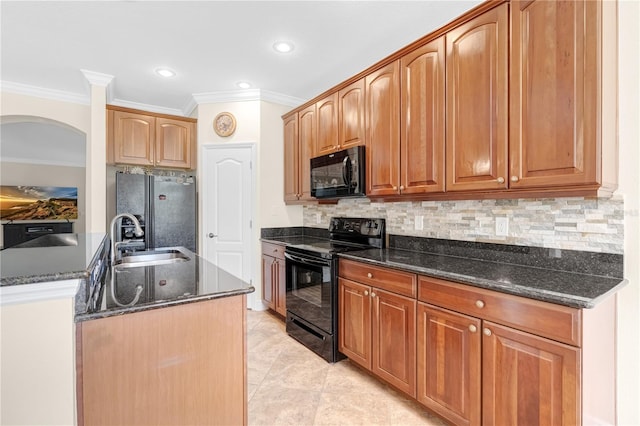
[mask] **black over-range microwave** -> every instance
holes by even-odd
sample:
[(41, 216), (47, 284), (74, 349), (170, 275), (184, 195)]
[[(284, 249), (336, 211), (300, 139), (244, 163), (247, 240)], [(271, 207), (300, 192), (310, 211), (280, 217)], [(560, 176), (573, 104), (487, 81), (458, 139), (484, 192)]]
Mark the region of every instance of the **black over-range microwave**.
[(311, 188), (311, 196), (318, 198), (333, 198), (363, 196), (365, 195), (365, 146), (359, 146), (310, 159), (310, 164), (311, 174), (310, 178)]

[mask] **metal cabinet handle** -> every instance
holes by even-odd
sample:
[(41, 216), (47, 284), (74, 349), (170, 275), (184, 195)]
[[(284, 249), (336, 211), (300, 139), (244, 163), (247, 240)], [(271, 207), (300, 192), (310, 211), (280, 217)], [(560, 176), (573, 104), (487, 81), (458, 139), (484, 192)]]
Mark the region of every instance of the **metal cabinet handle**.
[(518, 176), (512, 176), (511, 179), (512, 183), (513, 181), (514, 183), (519, 181), (519, 180)]
[(487, 328), (484, 328), (483, 333), (483, 334), (487, 336), (491, 336), (492, 334), (491, 330)]
[(485, 304), (485, 302), (481, 300), (477, 300), (475, 303), (475, 305), (476, 307), (481, 309), (484, 308)]
[(208, 236), (209, 238), (213, 238), (218, 236), (218, 235), (211, 233), (209, 233)]
[(477, 327), (473, 324), (470, 324), (468, 328), (471, 333), (475, 333), (477, 331)]
[(398, 189), (398, 187), (397, 186), (393, 186), (393, 189), (394, 191)]
[(497, 182), (501, 184), (505, 182), (505, 179), (502, 177), (498, 177), (497, 180)]
[(402, 184), (399, 188), (401, 191), (405, 189), (405, 188)]
[(372, 298), (376, 297), (376, 295), (372, 290), (371, 295)]
[(364, 295), (366, 296), (370, 295), (369, 294), (368, 290), (364, 290)]
[(373, 274), (371, 273), (367, 273), (367, 277), (371, 279), (372, 277), (373, 279)]

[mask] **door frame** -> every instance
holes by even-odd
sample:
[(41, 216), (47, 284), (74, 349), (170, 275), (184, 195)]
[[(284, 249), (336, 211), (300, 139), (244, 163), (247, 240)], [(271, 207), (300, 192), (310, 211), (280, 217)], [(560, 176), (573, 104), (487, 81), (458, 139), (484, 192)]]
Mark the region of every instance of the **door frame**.
[[(204, 185), (207, 180), (211, 169), (207, 165), (205, 161), (207, 150), (250, 149), (251, 166), (250, 187), (250, 199), (249, 214), (251, 226), (250, 239), (249, 244), (250, 284), (257, 288), (256, 273), (256, 252), (254, 242), (258, 239), (257, 235), (256, 220), (256, 207), (257, 203), (256, 196), (257, 143), (252, 141), (225, 144), (217, 143), (208, 143), (202, 144), (199, 154), (201, 160), (199, 166), (198, 172), (200, 185)], [(204, 214), (205, 196), (206, 192), (201, 187), (199, 190), (200, 195), (198, 205), (198, 228), (202, 235), (198, 240), (199, 244), (199, 251), (204, 259), (207, 259), (205, 239)], [(253, 308), (256, 304), (255, 297), (256, 293), (255, 291), (247, 295), (247, 308)]]

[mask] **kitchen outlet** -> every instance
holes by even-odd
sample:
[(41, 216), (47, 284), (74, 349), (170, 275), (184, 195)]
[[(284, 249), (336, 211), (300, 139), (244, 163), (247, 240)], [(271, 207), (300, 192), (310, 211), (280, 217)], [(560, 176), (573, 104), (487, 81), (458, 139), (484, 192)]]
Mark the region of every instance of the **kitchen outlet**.
[(415, 230), (423, 230), (424, 222), (424, 216), (420, 215), (416, 215), (415, 218)]
[(509, 221), (508, 217), (496, 217), (496, 222), (495, 220), (496, 227), (496, 231), (495, 231), (497, 236), (508, 236), (509, 228)]
[(321, 213), (316, 213), (316, 224), (320, 224), (321, 222)]

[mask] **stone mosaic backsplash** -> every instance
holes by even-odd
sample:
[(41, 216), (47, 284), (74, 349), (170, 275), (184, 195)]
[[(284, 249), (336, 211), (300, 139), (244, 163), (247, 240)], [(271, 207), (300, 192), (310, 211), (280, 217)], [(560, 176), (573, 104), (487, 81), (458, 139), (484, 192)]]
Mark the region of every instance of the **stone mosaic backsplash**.
[[(621, 254), (624, 247), (624, 203), (621, 195), (606, 199), (576, 197), (548, 199), (471, 200), (451, 201), (395, 202), (391, 203), (373, 202), (366, 198), (341, 199), (338, 204), (312, 205), (304, 206), (303, 218), (304, 226), (328, 229), (330, 218), (334, 216), (377, 217), (386, 219), (387, 233), (391, 234), (466, 241), (528, 246)], [(506, 236), (496, 234), (496, 221), (497, 217), (508, 218), (508, 232)], [(422, 230), (416, 228), (416, 216), (423, 216)]]

